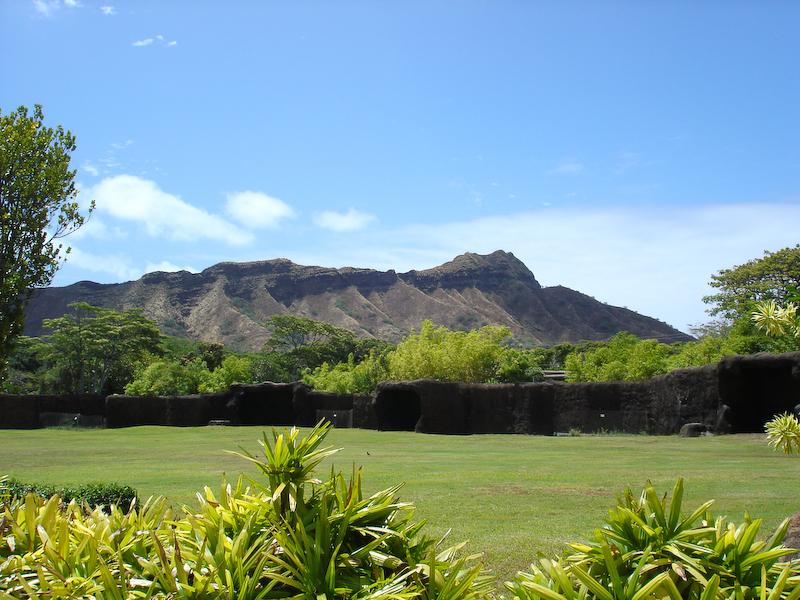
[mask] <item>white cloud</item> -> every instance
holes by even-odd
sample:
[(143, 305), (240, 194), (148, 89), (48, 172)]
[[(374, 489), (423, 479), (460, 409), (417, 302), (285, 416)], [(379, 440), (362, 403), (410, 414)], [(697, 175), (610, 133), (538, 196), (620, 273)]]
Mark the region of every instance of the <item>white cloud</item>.
[(249, 191), (230, 193), (227, 198), (226, 211), (231, 217), (246, 227), (251, 229), (276, 227), (281, 221), (295, 216), (295, 212), (289, 205), (282, 201), (259, 192)]
[(108, 5), (103, 5), (105, 6), (100, 6), (99, 9), (103, 15), (108, 16), (110, 16), (116, 14), (116, 10), (114, 6)]
[(577, 175), (584, 171), (584, 165), (579, 161), (569, 158), (571, 159), (565, 159), (561, 161), (551, 169), (547, 171), (547, 175)]
[(94, 273), (99, 273), (110, 275), (115, 281), (125, 281), (136, 280), (146, 273), (161, 272), (175, 272), (185, 270), (194, 273), (199, 272), (191, 266), (179, 266), (167, 261), (163, 261), (156, 263), (149, 263), (143, 268), (133, 265), (129, 257), (125, 255), (96, 254), (84, 251), (72, 245), (71, 251), (66, 258), (66, 264), (71, 267)]
[(54, 12), (60, 8), (60, 4), (58, 0), (33, 0), (33, 4), (36, 11), (40, 14), (47, 17), (51, 16)]
[(41, 15), (45, 17), (50, 17), (52, 16), (63, 7), (72, 8), (77, 8), (82, 7), (82, 3), (77, 0), (33, 0), (34, 9)]
[(322, 228), (337, 232), (350, 232), (359, 230), (364, 228), (377, 218), (373, 215), (361, 212), (351, 207), (346, 213), (340, 213), (333, 211), (325, 211), (314, 216), (314, 223), (318, 226)]
[(167, 272), (188, 271), (192, 273), (197, 273), (198, 270), (190, 266), (179, 266), (167, 261), (162, 261), (157, 263), (148, 263), (144, 270), (145, 273), (160, 272)]
[(123, 142), (115, 142), (111, 144), (112, 150), (122, 150), (127, 148), (135, 143), (133, 139), (128, 139)]
[(99, 218), (95, 215), (90, 215), (84, 225), (72, 234), (70, 239), (80, 239), (91, 238), (103, 240), (108, 240), (112, 236), (109, 227)]
[(117, 281), (125, 281), (137, 279), (141, 276), (142, 270), (131, 265), (130, 260), (127, 256), (106, 254), (99, 255), (83, 251), (73, 245), (71, 251), (67, 256), (66, 264), (71, 267), (76, 267), (80, 269), (96, 273), (104, 273), (110, 275)]
[(167, 41), (165, 37), (161, 33), (153, 36), (134, 41), (131, 45), (135, 47), (143, 47), (152, 45), (157, 42), (158, 42), (160, 46), (167, 47), (174, 47), (178, 45), (178, 42), (175, 40)]
[(202, 239), (221, 241), (230, 245), (242, 245), (250, 243), (253, 239), (252, 235), (224, 219), (188, 203), (177, 196), (161, 190), (155, 182), (130, 175), (120, 175), (104, 179), (94, 186), (81, 192), (82, 196), (95, 200), (98, 212), (118, 219), (140, 223), (150, 236), (159, 236), (181, 241), (195, 241)]
[(82, 170), (95, 177), (99, 175), (99, 169), (91, 163), (87, 161), (82, 165)]

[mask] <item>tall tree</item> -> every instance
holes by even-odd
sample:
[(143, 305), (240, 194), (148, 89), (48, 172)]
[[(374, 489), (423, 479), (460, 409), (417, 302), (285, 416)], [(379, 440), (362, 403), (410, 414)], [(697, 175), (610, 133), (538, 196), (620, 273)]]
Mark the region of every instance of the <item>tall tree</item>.
[(710, 286), (717, 289), (717, 293), (704, 297), (703, 301), (712, 305), (708, 312), (713, 315), (721, 315), (731, 319), (742, 318), (749, 319), (750, 314), (757, 303), (773, 299), (780, 306), (800, 299), (800, 244), (773, 252), (766, 251), (764, 256), (733, 267), (729, 269), (724, 269), (712, 276)]
[(351, 353), (357, 362), (367, 356), (372, 349), (382, 350), (387, 345), (379, 340), (360, 339), (348, 330), (304, 317), (289, 315), (274, 315), (266, 322), (271, 334), (255, 362), (257, 378), (261, 380), (273, 380), (294, 381), (300, 378), (305, 369), (313, 369), (325, 363), (334, 364), (347, 361)]
[(154, 322), (144, 317), (139, 309), (120, 311), (92, 306), (86, 303), (73, 303), (69, 305), (71, 312), (57, 319), (45, 320), (43, 324), (54, 332), (46, 338), (48, 349), (44, 357), (52, 367), (56, 380), (57, 391), (65, 393), (117, 393), (123, 391), (125, 385), (133, 379), (135, 370), (154, 356), (163, 354), (160, 332)]
[(54, 128), (44, 127), (42, 107), (36, 104), (32, 116), (24, 106), (4, 116), (0, 110), (0, 382), (5, 378), (8, 358), (13, 342), (22, 333), (25, 307), (33, 288), (48, 285), (69, 248), (64, 248), (60, 240), (82, 226), (85, 220), (76, 201), (77, 191), (74, 183), (75, 171), (69, 168), (71, 152), (75, 151), (75, 137), (60, 126)]

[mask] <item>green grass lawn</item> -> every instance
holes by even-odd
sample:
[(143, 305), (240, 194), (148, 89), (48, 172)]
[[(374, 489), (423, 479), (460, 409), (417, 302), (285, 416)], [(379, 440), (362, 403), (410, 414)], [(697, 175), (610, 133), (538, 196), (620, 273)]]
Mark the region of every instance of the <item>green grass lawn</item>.
[[(597, 528), (619, 492), (629, 486), (637, 491), (650, 478), (659, 490), (668, 491), (678, 476), (686, 478), (685, 507), (692, 508), (708, 499), (717, 499), (713, 511), (739, 520), (745, 510), (765, 520), (764, 532), (800, 509), (800, 457), (787, 457), (771, 451), (760, 434), (683, 439), (675, 437), (620, 436), (545, 437), (493, 435), (461, 437), (335, 429), (328, 438), (329, 444), (344, 449), (332, 459), (337, 467), (349, 472), (353, 464), (363, 466), (366, 488), (373, 491), (405, 481), (401, 499), (416, 502), (419, 517), (428, 520), (430, 533), (438, 535), (452, 528), (451, 542), (469, 540), (469, 549), (484, 552), (487, 564), (504, 579), (528, 565), (538, 552), (557, 553), (566, 542), (586, 539)], [(261, 428), (187, 428), (141, 427), (115, 430), (70, 430), (0, 431), (0, 472), (23, 480), (68, 485), (97, 481), (113, 481), (134, 486), (141, 495), (166, 495), (174, 504), (193, 503), (194, 493), (204, 485), (216, 486), (222, 474), (254, 473), (244, 461), (223, 451), (242, 447), (257, 453)]]

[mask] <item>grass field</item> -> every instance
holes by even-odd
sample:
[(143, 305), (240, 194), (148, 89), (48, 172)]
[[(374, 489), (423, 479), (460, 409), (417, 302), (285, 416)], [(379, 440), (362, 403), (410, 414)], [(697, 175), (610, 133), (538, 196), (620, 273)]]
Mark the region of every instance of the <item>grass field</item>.
[[(684, 439), (675, 437), (618, 436), (547, 437), (490, 435), (463, 437), (335, 429), (328, 438), (329, 444), (344, 449), (332, 459), (336, 466), (348, 472), (354, 464), (363, 466), (366, 488), (373, 491), (405, 481), (401, 499), (416, 502), (419, 517), (429, 520), (429, 532), (438, 535), (452, 528), (451, 542), (469, 540), (469, 549), (484, 552), (487, 563), (501, 578), (527, 566), (538, 552), (558, 552), (566, 542), (586, 539), (601, 522), (619, 492), (629, 486), (637, 491), (649, 479), (666, 493), (679, 475), (686, 478), (686, 508), (693, 507), (708, 499), (717, 499), (713, 511), (739, 520), (745, 510), (765, 520), (764, 533), (790, 514), (800, 511), (800, 457), (788, 457), (772, 452), (759, 434)], [(223, 451), (243, 447), (256, 453), (261, 428), (186, 428), (142, 427), (118, 430), (68, 430), (0, 431), (0, 472), (24, 480), (64, 485), (98, 481), (113, 481), (134, 486), (142, 496), (165, 495), (175, 504), (192, 503), (195, 491), (206, 485), (216, 486), (222, 474), (252, 473), (245, 462)]]

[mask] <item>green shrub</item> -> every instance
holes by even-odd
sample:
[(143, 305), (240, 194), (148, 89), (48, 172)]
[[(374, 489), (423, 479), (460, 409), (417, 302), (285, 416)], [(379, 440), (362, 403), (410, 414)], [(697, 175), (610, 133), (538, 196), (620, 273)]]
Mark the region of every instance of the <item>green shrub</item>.
[(358, 363), (352, 354), (347, 361), (333, 365), (327, 362), (303, 375), (303, 381), (316, 389), (343, 394), (368, 393), (374, 390), (379, 382), (390, 380), (430, 379), (474, 383), (518, 383), (544, 380), (540, 364), (549, 354), (505, 346), (511, 332), (507, 327), (488, 326), (468, 332), (456, 331), (424, 321), (419, 331), (411, 333), (392, 350), (386, 349), (382, 352), (373, 350)]
[(227, 356), (216, 369), (210, 372), (206, 371), (201, 374), (198, 391), (202, 393), (210, 393), (224, 391), (230, 388), (233, 383), (252, 383), (251, 363), (249, 359), (243, 357), (231, 356)]
[(715, 521), (709, 511), (712, 502), (705, 503), (687, 515), (682, 513), (683, 481), (678, 479), (669, 502), (666, 496), (660, 498), (650, 483), (638, 498), (628, 490), (609, 514), (605, 526), (595, 532), (595, 542), (588, 544), (574, 544), (557, 560), (541, 559), (526, 573), (521, 573), (505, 586), (520, 600), (563, 600), (597, 598), (603, 600), (664, 598), (694, 600), (737, 599), (800, 599), (800, 562), (780, 562), (795, 551), (780, 545), (788, 529), (788, 520), (784, 521), (768, 540), (756, 541), (762, 521), (745, 516), (744, 522), (738, 526), (719, 516)]
[(766, 423), (765, 428), (767, 435), (768, 444), (776, 450), (779, 450), (786, 454), (800, 453), (800, 422), (795, 415), (789, 413), (785, 413), (776, 417)]
[(79, 505), (85, 503), (93, 508), (102, 506), (108, 507), (113, 504), (127, 509), (137, 496), (136, 490), (132, 487), (115, 483), (90, 483), (75, 487), (60, 488), (47, 484), (27, 483), (14, 479), (7, 479), (2, 483), (5, 493), (8, 497), (24, 498), (27, 494), (33, 494), (43, 499), (48, 499), (57, 494), (64, 502), (68, 503), (74, 499)]
[(208, 369), (203, 361), (197, 357), (184, 363), (176, 360), (158, 360), (149, 364), (138, 374), (134, 380), (125, 386), (125, 394), (133, 396), (161, 396), (195, 394), (204, 378), (209, 375)]
[(353, 355), (349, 355), (347, 363), (340, 363), (331, 367), (327, 362), (312, 371), (307, 371), (303, 376), (303, 381), (318, 390), (331, 392), (339, 394), (364, 394), (372, 392), (380, 382), (389, 379), (385, 356), (373, 351), (359, 363), (355, 363)]
[(241, 476), (234, 484), (223, 481), (218, 494), (207, 488), (198, 494), (199, 504), (195, 510), (185, 507), (179, 516), (161, 500), (150, 500), (125, 512), (113, 505), (109, 511), (96, 509), (86, 514), (75, 500), (63, 506), (58, 496), (45, 500), (33, 494), (4, 503), (0, 511), (0, 597), (33, 597), (118, 599), (151, 598), (255, 599), (272, 598), (351, 599), (476, 599), (488, 596), (493, 585), (474, 556), (460, 556), (461, 545), (441, 550), (437, 541), (422, 534), (423, 522), (413, 521), (413, 506), (397, 499), (398, 486), (369, 495), (363, 492), (360, 469), (347, 478), (332, 469), (326, 480), (316, 479), (314, 469), (335, 450), (321, 446), (330, 426), (320, 424), (302, 439), (297, 429), (262, 439), (263, 456), (239, 454), (257, 465), (264, 477), (247, 485)]

